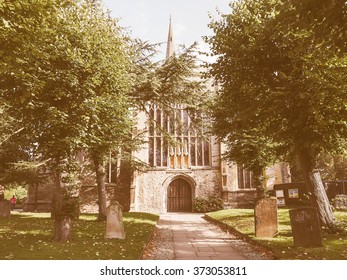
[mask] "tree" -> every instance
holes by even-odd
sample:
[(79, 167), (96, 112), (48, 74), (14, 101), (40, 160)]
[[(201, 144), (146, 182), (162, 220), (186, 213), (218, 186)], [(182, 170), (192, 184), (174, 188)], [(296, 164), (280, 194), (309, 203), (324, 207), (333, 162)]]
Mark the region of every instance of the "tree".
[[(236, 163), (251, 171), (253, 175), (258, 199), (266, 196), (266, 192), (264, 172), (266, 168), (275, 163), (276, 159), (275, 149), (276, 144), (272, 142), (270, 138), (264, 133), (261, 121), (258, 117), (253, 119), (248, 118), (249, 112), (245, 107), (243, 111), (233, 110), (228, 111), (228, 116), (226, 119), (225, 110), (225, 99), (218, 95), (216, 95), (210, 107), (210, 112), (212, 116), (212, 129), (215, 135), (218, 135), (221, 140), (225, 143), (227, 143), (227, 149), (224, 153), (223, 157), (228, 161), (232, 163)], [(232, 105), (236, 105), (234, 101)]]
[(115, 22), (103, 13), (90, 13), (101, 8), (98, 1), (77, 1), (69, 0), (37, 1), (3, 1), (0, 5), (0, 11), (3, 19), (0, 23), (0, 39), (2, 56), (0, 78), (2, 83), (1, 96), (12, 107), (11, 116), (22, 121), (23, 128), (22, 135), (29, 135), (31, 143), (37, 147), (36, 151), (43, 160), (50, 159), (49, 166), (55, 175), (55, 186), (52, 215), (55, 219), (55, 240), (64, 241), (70, 238), (70, 196), (79, 183), (79, 167), (76, 157), (78, 151), (89, 148), (98, 141), (98, 137), (108, 126), (112, 127), (108, 119), (104, 119), (102, 113), (106, 109), (97, 106), (105, 106), (107, 98), (112, 98), (112, 106), (106, 106), (108, 110), (118, 109), (113, 114), (119, 114), (112, 124), (118, 123), (121, 130), (123, 118), (127, 111), (128, 106), (124, 106), (125, 95), (128, 82), (126, 45)]
[[(276, 159), (273, 150), (274, 146), (267, 138), (258, 136), (258, 130), (248, 132), (244, 130), (240, 133), (235, 130), (229, 134), (225, 134), (222, 131), (216, 132), (218, 128), (214, 127), (214, 130), (217, 135), (226, 135), (222, 137), (227, 144), (228, 142), (227, 151), (222, 155), (226, 160), (232, 163), (236, 163), (251, 171), (254, 179), (254, 183), (257, 193), (257, 200), (266, 197), (267, 193), (266, 184), (265, 186), (266, 178), (264, 175), (266, 168), (274, 164)], [(231, 129), (230, 125), (227, 129)]]
[[(308, 189), (312, 194), (312, 202), (317, 208), (323, 225), (332, 226), (335, 221), (319, 175), (315, 170), (317, 158), (322, 151), (339, 152), (345, 143), (347, 134), (346, 119), (346, 46), (340, 37), (346, 35), (346, 6), (345, 1), (258, 1), (240, 0), (230, 4), (232, 13), (222, 16), (221, 21), (213, 21), (210, 25), (215, 34), (206, 40), (211, 44), (213, 55), (217, 55), (217, 61), (211, 65), (211, 73), (222, 86), (215, 108), (215, 125), (226, 126), (225, 133), (219, 133), (221, 137), (240, 131), (252, 132), (253, 143), (265, 137), (273, 147), (273, 153), (279, 158), (288, 160), (295, 155), (299, 160)], [(231, 148), (234, 139), (227, 143)]]
[(135, 47), (137, 55), (134, 59), (134, 73), (136, 77), (136, 82), (131, 92), (135, 107), (147, 111), (147, 107), (148, 103), (157, 103), (168, 115), (172, 114), (173, 104), (179, 103), (187, 105), (184, 107), (189, 113), (192, 119), (202, 117), (203, 113), (206, 109), (206, 105), (212, 96), (211, 91), (207, 90), (201, 76), (202, 76), (201, 67), (197, 58), (197, 54), (196, 43), (188, 47), (183, 46), (170, 57), (164, 61), (152, 62), (151, 58), (155, 52), (154, 46), (151, 46), (143, 42), (138, 41)]
[(123, 30), (118, 25), (116, 20), (112, 18), (105, 12), (101, 1), (86, 1), (84, 16), (88, 23), (88, 36), (92, 35), (88, 52), (90, 67), (90, 73), (93, 77), (94, 89), (95, 95), (90, 101), (90, 111), (87, 123), (88, 134), (85, 135), (85, 139), (86, 149), (94, 165), (98, 190), (99, 220), (106, 220), (106, 191), (105, 162), (108, 158), (111, 151), (118, 150), (120, 146), (124, 146), (130, 135), (132, 127), (130, 106), (131, 108), (130, 100), (128, 96), (133, 78), (130, 73), (131, 67), (129, 38), (123, 34)]

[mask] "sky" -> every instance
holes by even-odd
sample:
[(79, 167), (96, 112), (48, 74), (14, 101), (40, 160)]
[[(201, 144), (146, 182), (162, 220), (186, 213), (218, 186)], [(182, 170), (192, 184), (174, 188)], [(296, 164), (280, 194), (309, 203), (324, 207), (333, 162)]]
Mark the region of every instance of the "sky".
[[(202, 37), (212, 35), (212, 31), (207, 26), (210, 21), (209, 13), (216, 19), (220, 18), (216, 10), (217, 9), (224, 13), (228, 13), (230, 9), (228, 5), (229, 0), (104, 0), (105, 7), (110, 10), (113, 17), (120, 19), (120, 25), (127, 28), (133, 37), (139, 38), (150, 43), (159, 43), (167, 41), (170, 14), (172, 18), (173, 40), (176, 47), (181, 44), (188, 46), (195, 42), (199, 42), (201, 50), (208, 50), (208, 45), (204, 44)], [(161, 53), (160, 52), (157, 59), (164, 59), (166, 46), (164, 44), (160, 49)]]

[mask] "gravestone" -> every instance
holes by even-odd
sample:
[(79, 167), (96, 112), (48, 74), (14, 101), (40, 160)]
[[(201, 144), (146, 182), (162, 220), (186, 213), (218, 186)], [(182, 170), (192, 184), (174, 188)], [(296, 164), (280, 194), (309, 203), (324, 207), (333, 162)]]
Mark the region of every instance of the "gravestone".
[(269, 198), (265, 198), (261, 199), (256, 202), (254, 210), (255, 222), (255, 233), (256, 237), (273, 237), (277, 235), (278, 231), (277, 200), (274, 196)]
[(0, 201), (0, 218), (9, 218), (11, 213), (11, 206), (9, 201), (7, 200), (4, 200)]
[(337, 194), (333, 200), (333, 205), (335, 209), (340, 210), (347, 210), (347, 195), (341, 194), (338, 195)]
[(116, 201), (112, 199), (111, 203), (107, 209), (107, 216), (106, 231), (105, 238), (108, 239), (123, 239), (125, 238), (125, 234), (123, 220), (122, 208), (120, 204)]
[(319, 247), (323, 246), (322, 241), (322, 235), (321, 230), (318, 213), (316, 208), (310, 207), (305, 207), (303, 208), (293, 209), (289, 211), (293, 238), (295, 247)]

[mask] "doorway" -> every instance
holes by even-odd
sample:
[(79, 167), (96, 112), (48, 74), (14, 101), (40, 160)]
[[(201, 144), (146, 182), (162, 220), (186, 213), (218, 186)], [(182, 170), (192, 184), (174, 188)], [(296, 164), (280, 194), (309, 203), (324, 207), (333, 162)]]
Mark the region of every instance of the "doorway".
[(179, 178), (171, 182), (168, 188), (168, 192), (167, 209), (168, 212), (192, 212), (192, 189), (190, 185), (186, 180)]

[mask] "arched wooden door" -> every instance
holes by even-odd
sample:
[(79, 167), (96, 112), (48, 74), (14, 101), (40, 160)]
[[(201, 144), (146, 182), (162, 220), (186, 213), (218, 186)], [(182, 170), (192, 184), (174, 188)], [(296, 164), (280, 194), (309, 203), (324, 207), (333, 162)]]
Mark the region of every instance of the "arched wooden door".
[(180, 178), (173, 181), (172, 181), (168, 188), (167, 209), (168, 212), (192, 212), (192, 192), (190, 184), (185, 180)]

